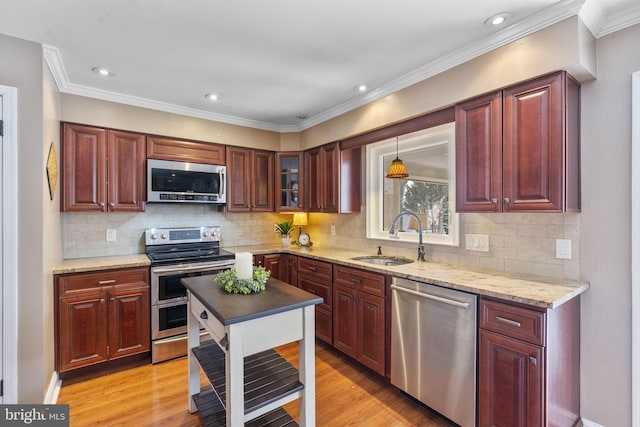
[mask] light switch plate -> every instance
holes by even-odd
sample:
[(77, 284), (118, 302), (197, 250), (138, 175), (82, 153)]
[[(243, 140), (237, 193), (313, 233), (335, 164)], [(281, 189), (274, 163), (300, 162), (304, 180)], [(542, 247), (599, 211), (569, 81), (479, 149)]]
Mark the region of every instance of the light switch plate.
[(336, 234), (336, 229), (335, 225), (331, 225), (330, 230), (330, 232), (331, 236), (335, 236)]
[(561, 259), (572, 259), (572, 251), (571, 240), (565, 239), (556, 239), (556, 258)]
[(106, 229), (106, 241), (110, 242), (115, 241), (116, 241), (117, 238), (117, 234), (116, 229)]
[(466, 234), (466, 244), (465, 246), (467, 250), (474, 251), (489, 252), (489, 235), (471, 234)]

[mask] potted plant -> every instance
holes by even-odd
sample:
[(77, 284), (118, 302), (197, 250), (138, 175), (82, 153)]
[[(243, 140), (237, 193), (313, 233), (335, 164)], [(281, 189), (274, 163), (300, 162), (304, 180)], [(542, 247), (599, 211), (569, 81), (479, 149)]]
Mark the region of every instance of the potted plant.
[(283, 248), (288, 248), (291, 242), (290, 234), (294, 230), (293, 221), (283, 221), (285, 222), (276, 223), (274, 226), (274, 230), (281, 235), (280, 236), (281, 244)]

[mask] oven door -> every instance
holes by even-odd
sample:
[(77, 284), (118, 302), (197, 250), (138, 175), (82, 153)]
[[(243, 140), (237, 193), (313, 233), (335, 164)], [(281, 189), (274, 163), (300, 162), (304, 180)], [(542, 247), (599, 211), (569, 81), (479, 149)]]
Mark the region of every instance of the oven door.
[(186, 332), (187, 320), (187, 305), (186, 301), (181, 301), (177, 302), (173, 302), (160, 304), (152, 306), (152, 340), (174, 336)]
[(212, 274), (232, 268), (234, 264), (234, 260), (223, 260), (201, 263), (183, 264), (151, 267), (151, 302), (152, 306), (161, 304), (180, 303), (186, 303), (187, 299), (187, 292), (180, 280), (183, 278)]

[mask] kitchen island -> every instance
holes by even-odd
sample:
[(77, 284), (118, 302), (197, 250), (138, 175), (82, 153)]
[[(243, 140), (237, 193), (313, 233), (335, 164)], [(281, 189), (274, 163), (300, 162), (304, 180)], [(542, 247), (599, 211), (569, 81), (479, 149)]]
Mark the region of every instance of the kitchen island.
[[(268, 425), (272, 419), (287, 419), (288, 415), (280, 407), (284, 404), (300, 398), (300, 423), (304, 426), (315, 426), (315, 363), (314, 306), (322, 302), (321, 298), (275, 279), (269, 279), (266, 290), (260, 293), (247, 295), (228, 294), (221, 290), (213, 280), (211, 275), (181, 279), (189, 293), (188, 318), (189, 352), (189, 412), (199, 411), (204, 425), (246, 425)], [(299, 343), (300, 374), (272, 349), (277, 346), (295, 341)], [(202, 367), (212, 386), (200, 388), (200, 371)], [(214, 341), (200, 342), (200, 330), (202, 326)]]

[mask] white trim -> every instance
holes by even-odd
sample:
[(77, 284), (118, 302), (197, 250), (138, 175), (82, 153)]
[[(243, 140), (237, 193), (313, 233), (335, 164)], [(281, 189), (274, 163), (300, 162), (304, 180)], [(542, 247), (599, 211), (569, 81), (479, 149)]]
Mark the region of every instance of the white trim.
[(631, 232), (632, 241), (631, 246), (631, 269), (632, 281), (631, 285), (632, 301), (632, 379), (632, 426), (640, 426), (640, 70), (632, 74), (632, 160), (631, 171), (632, 175), (631, 190), (632, 217)]
[(2, 258), (3, 265), (2, 272), (2, 317), (3, 338), (2, 371), (4, 378), (4, 395), (2, 399), (4, 404), (17, 403), (18, 319), (18, 311), (17, 285), (18, 281), (17, 267), (18, 193), (18, 158), (17, 154), (18, 138), (18, 131), (17, 88), (0, 85), (0, 96), (2, 94), (4, 131), (2, 151)]
[(604, 426), (589, 420), (583, 418), (581, 420), (582, 422), (582, 426), (585, 427), (604, 427)]
[(45, 396), (43, 404), (47, 404), (52, 405), (57, 403), (57, 401), (62, 383), (61, 379), (59, 378), (58, 374), (55, 370), (52, 374)]

